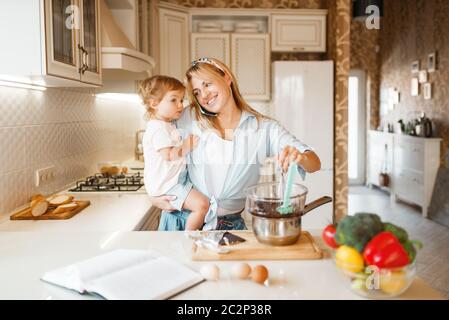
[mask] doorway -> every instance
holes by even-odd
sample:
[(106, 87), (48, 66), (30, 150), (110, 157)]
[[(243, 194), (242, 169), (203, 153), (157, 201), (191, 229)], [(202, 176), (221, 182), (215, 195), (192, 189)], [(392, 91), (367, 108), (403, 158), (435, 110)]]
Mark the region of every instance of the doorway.
[(349, 76), (348, 91), (348, 179), (349, 185), (363, 185), (365, 181), (366, 141), (366, 76), (364, 70), (355, 69), (351, 70)]

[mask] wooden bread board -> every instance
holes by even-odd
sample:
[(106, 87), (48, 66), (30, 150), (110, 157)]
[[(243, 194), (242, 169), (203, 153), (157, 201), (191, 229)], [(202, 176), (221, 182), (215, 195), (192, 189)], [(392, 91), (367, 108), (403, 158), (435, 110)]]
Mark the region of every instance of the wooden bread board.
[(229, 253), (220, 254), (202, 247), (199, 247), (193, 244), (192, 253), (192, 260), (200, 261), (221, 260), (307, 260), (320, 259), (324, 256), (322, 250), (318, 247), (310, 233), (303, 230), (301, 236), (296, 244), (285, 246), (272, 246), (260, 243), (255, 237), (254, 233), (251, 231), (229, 231), (232, 233), (245, 239), (247, 241), (236, 244), (230, 246), (231, 250)]
[(57, 214), (53, 214), (54, 208), (50, 209), (44, 214), (36, 217), (31, 214), (31, 208), (29, 207), (22, 210), (10, 216), (10, 220), (62, 220), (69, 219), (90, 205), (90, 201), (72, 201), (78, 204), (78, 207), (73, 210), (64, 212)]

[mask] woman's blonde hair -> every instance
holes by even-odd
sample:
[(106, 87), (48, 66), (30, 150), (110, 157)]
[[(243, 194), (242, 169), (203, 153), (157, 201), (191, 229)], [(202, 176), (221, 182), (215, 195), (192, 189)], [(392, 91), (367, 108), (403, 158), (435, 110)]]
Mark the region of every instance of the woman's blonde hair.
[(138, 93), (142, 100), (142, 101), (146, 108), (145, 119), (150, 120), (154, 115), (154, 109), (150, 107), (151, 100), (155, 100), (158, 104), (163, 98), (167, 92), (172, 91), (185, 90), (184, 85), (178, 79), (167, 76), (159, 75), (154, 76), (146, 79), (141, 82), (139, 88)]
[(222, 130), (216, 118), (212, 116), (208, 116), (200, 112), (200, 106), (193, 92), (191, 81), (192, 77), (196, 77), (205, 80), (225, 83), (225, 78), (223, 77), (227, 74), (231, 80), (231, 90), (232, 96), (238, 108), (243, 111), (246, 111), (255, 116), (258, 121), (267, 117), (258, 112), (251, 107), (249, 105), (244, 99), (239, 91), (236, 79), (234, 75), (231, 71), (225, 64), (218, 60), (213, 58), (202, 58), (193, 62), (191, 67), (186, 72), (186, 84), (187, 92), (197, 120), (200, 122), (200, 126), (204, 129), (215, 129), (221, 132)]

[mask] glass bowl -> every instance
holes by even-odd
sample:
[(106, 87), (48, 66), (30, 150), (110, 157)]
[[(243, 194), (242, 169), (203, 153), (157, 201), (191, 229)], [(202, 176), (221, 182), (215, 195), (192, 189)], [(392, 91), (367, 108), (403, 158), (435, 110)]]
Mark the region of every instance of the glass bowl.
[(359, 268), (346, 264), (339, 263), (338, 264), (334, 256), (334, 261), (339, 274), (346, 287), (358, 295), (371, 299), (388, 299), (396, 297), (404, 293), (411, 286), (416, 274), (416, 263), (414, 262), (408, 265), (398, 268), (384, 268), (380, 269), (375, 266), (365, 266), (363, 270), (359, 272), (353, 272)]

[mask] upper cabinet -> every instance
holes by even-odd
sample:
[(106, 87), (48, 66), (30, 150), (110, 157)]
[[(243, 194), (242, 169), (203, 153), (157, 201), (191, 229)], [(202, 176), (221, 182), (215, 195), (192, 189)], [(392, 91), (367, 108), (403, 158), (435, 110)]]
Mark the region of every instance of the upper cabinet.
[(231, 36), (231, 65), (232, 71), (238, 80), (241, 93), (246, 99), (253, 100), (270, 100), (270, 55), (269, 34), (257, 34), (233, 33)]
[(159, 72), (162, 74), (174, 77), (182, 81), (186, 70), (189, 64), (189, 17), (186, 9), (180, 6), (173, 6), (174, 8), (167, 9), (159, 8), (159, 46), (160, 50), (159, 55), (159, 63), (160, 61)]
[(99, 41), (99, 8), (98, 1), (86, 0), (45, 0), (45, 30), (46, 34), (45, 41), (47, 68), (48, 75), (69, 79), (95, 85), (101, 85), (101, 75)]
[(81, 51), (81, 55), (84, 59), (84, 62), (82, 59), (81, 81), (89, 83), (101, 84), (101, 72), (100, 39), (99, 33), (100, 33), (99, 5), (98, 1), (86, 0), (80, 1), (81, 5), (82, 24), (80, 30), (81, 39), (80, 40), (79, 47)]
[(272, 41), (272, 51), (292, 51), (315, 52), (326, 52), (326, 10), (317, 10), (299, 15), (287, 14), (276, 14), (272, 15), (272, 23), (271, 27)]
[(191, 55), (190, 60), (195, 60), (201, 57), (213, 57), (223, 62), (230, 67), (238, 81), (241, 94), (247, 99), (256, 100), (270, 100), (269, 90), (270, 84), (270, 54), (269, 35), (265, 33), (191, 33)]
[(159, 39), (153, 45), (158, 46), (159, 73), (175, 77), (182, 80), (190, 62), (200, 57), (212, 57), (222, 61), (231, 68), (238, 81), (241, 93), (248, 100), (270, 100), (270, 89), (271, 51), (281, 51), (326, 52), (326, 26), (327, 10), (291, 9), (249, 9), (219, 8), (189, 8), (161, 1), (158, 4), (158, 17), (159, 21), (158, 32)]
[(0, 78), (6, 80), (52, 87), (91, 87), (101, 85), (101, 80), (99, 20), (99, 5), (98, 0), (2, 0), (0, 4), (0, 19), (4, 25), (0, 31), (0, 38), (9, 45), (2, 47), (0, 55), (0, 65), (1, 73)]
[(230, 67), (231, 63), (230, 34), (228, 33), (191, 33), (191, 51), (190, 60), (195, 60), (201, 57), (213, 57), (223, 62)]
[[(76, 25), (75, 16), (73, 20), (66, 15), (66, 10), (73, 11), (75, 6), (74, 1), (66, 0), (45, 1), (45, 30), (47, 71), (49, 75), (59, 76), (70, 79), (80, 78), (80, 59), (79, 48), (77, 48), (78, 39), (77, 32), (75, 28)], [(75, 13), (79, 16), (79, 10)], [(68, 29), (66, 22), (70, 24)]]

